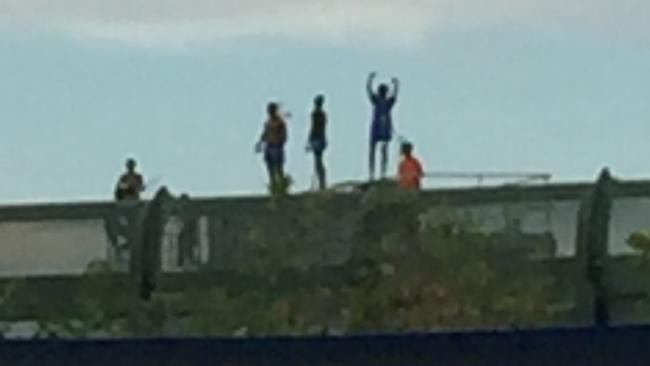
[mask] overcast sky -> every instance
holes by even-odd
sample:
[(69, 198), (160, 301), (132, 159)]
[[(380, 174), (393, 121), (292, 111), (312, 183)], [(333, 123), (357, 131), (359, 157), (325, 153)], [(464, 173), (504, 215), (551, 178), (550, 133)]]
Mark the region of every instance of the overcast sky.
[(647, 143), (650, 132), (650, 2), (639, 0), (412, 0), (248, 1), (192, 0), (0, 0), (0, 120), (4, 127), (0, 139), (0, 165), (5, 173), (0, 190), (0, 202), (107, 199), (126, 156), (135, 155), (148, 178), (159, 177), (173, 190), (198, 195), (219, 195), (263, 192), (265, 177), (260, 157), (252, 154), (252, 145), (259, 134), (267, 100), (278, 99), (292, 112), (288, 167), (300, 190), (311, 185), (311, 160), (303, 153), (311, 99), (321, 91), (328, 96), (331, 147), (327, 155), (333, 181), (366, 178), (367, 135), (370, 111), (363, 90), (365, 75), (375, 69), (384, 80), (398, 75), (404, 83), (395, 118), (398, 129), (414, 142), (429, 171), (549, 171), (559, 180), (591, 180), (605, 164), (621, 177), (648, 177)]
[(403, 0), (399, 1), (379, 0), (332, 0), (328, 1), (298, 0), (269, 1), (265, 0), (226, 1), (220, 0), (56, 0), (1, 0), (0, 15), (8, 25), (62, 31), (85, 38), (97, 37), (132, 42), (161, 44), (197, 40), (216, 40), (235, 37), (269, 35), (292, 38), (327, 40), (373, 39), (377, 42), (427, 42), (435, 32), (447, 29), (490, 28), (506, 25), (518, 25), (542, 31), (552, 29), (570, 31), (603, 32), (613, 36), (646, 37), (650, 31), (649, 12), (650, 5), (645, 0), (545, 0)]

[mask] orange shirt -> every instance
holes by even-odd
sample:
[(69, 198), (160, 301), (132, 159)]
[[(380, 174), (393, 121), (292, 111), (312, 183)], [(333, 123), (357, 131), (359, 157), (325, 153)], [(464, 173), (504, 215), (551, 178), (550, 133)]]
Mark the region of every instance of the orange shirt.
[(421, 180), (424, 174), (422, 166), (418, 159), (412, 156), (408, 156), (403, 159), (399, 166), (399, 187), (406, 189), (419, 190), (421, 186)]

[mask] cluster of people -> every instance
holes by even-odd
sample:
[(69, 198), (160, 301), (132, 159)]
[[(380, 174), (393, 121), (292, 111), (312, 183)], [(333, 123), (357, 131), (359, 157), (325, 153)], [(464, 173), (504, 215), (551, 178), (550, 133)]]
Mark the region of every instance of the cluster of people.
[[(382, 83), (375, 89), (374, 85), (377, 73), (371, 73), (368, 77), (366, 87), (368, 96), (373, 108), (372, 119), (370, 130), (369, 173), (371, 182), (375, 177), (376, 151), (380, 148), (380, 176), (383, 180), (387, 173), (389, 145), (393, 138), (394, 132), (392, 113), (399, 93), (399, 81), (396, 77), (392, 79), (392, 88), (387, 84)], [(286, 120), (287, 116), (282, 114), (278, 103), (273, 102), (268, 104), (267, 109), (268, 118), (264, 126), (260, 139), (256, 145), (256, 151), (263, 154), (271, 187), (286, 185), (287, 177), (284, 170), (285, 156), (285, 147), (288, 137)], [(307, 151), (312, 153), (314, 157), (314, 168), (321, 191), (326, 189), (326, 170), (323, 158), (324, 153), (327, 147), (326, 128), (328, 121), (327, 114), (324, 108), (326, 98), (322, 95), (318, 95), (314, 100), (314, 107), (311, 117), (311, 128), (307, 144)], [(413, 144), (405, 142), (400, 146), (403, 159), (398, 170), (398, 178), (400, 186), (407, 189), (419, 189), (424, 172), (420, 162), (413, 154)]]
[[(376, 151), (380, 149), (380, 179), (386, 179), (390, 143), (393, 139), (394, 131), (392, 112), (398, 98), (400, 82), (396, 77), (391, 80), (392, 86), (382, 83), (376, 88), (374, 84), (377, 74), (373, 72), (367, 78), (366, 89), (372, 108), (372, 118), (370, 126), (369, 173), (370, 182), (375, 179)], [(291, 116), (282, 113), (279, 103), (272, 102), (267, 105), (267, 118), (260, 138), (255, 147), (256, 152), (263, 154), (264, 162), (266, 166), (272, 191), (277, 187), (286, 186), (289, 178), (284, 169), (285, 161), (285, 148), (288, 138), (288, 130), (286, 120)], [(327, 147), (326, 129), (328, 122), (328, 116), (325, 110), (325, 96), (317, 95), (314, 100), (314, 106), (311, 115), (311, 126), (306, 148), (314, 156), (314, 170), (318, 180), (319, 190), (327, 189), (327, 175), (324, 160), (324, 154)], [(413, 154), (413, 145), (408, 142), (402, 142), (401, 151), (402, 159), (398, 171), (398, 185), (404, 189), (419, 190), (424, 173), (421, 163)], [(120, 177), (114, 194), (117, 200), (137, 200), (146, 188), (141, 174), (136, 173), (136, 161), (130, 158), (127, 162), (127, 171)]]

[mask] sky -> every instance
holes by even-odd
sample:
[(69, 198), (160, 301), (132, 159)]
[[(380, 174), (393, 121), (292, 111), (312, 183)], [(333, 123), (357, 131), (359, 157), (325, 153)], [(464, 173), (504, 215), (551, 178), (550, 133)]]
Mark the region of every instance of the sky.
[[(107, 200), (128, 156), (136, 157), (145, 176), (166, 185), (173, 191), (199, 197), (264, 193), (266, 176), (261, 157), (252, 151), (264, 122), (266, 102), (278, 100), (290, 113), (287, 169), (296, 181), (296, 191), (312, 186), (312, 159), (304, 151), (313, 96), (323, 92), (327, 97), (329, 147), (326, 157), (331, 182), (366, 179), (370, 107), (363, 89), (368, 72), (377, 71), (381, 80), (399, 77), (403, 88), (394, 115), (397, 130), (411, 141), (428, 171), (461, 171), (550, 172), (554, 181), (593, 180), (604, 165), (621, 179), (638, 179), (650, 176), (647, 148), (650, 126), (650, 4), (647, 0), (331, 0), (235, 1), (213, 0), (0, 0), (0, 168), (4, 173), (0, 191), (0, 203)], [(396, 170), (398, 146), (392, 146), (390, 171)], [(449, 183), (442, 181), (427, 181), (431, 187)]]

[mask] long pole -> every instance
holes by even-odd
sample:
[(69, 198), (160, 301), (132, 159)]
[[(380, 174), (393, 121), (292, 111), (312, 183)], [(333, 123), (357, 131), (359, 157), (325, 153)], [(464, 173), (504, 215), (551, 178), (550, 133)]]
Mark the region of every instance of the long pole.
[(519, 173), (507, 172), (426, 172), (423, 178), (432, 179), (475, 179), (480, 183), (487, 179), (518, 179), (526, 181), (540, 181), (547, 182), (551, 180), (552, 175), (548, 173), (525, 173), (517, 172)]

